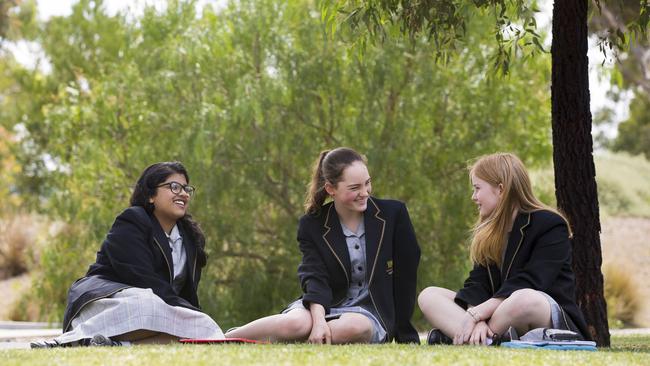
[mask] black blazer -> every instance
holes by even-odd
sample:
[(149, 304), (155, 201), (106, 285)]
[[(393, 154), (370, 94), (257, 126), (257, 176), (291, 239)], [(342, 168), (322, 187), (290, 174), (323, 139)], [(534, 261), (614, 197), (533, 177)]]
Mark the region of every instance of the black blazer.
[[(410, 321), (414, 309), (417, 271), (420, 255), (420, 251), (406, 207), (402, 202), (391, 200), (381, 200), (370, 196), (364, 216), (366, 243), (366, 259), (369, 270), (369, 296), (381, 323), (387, 331), (390, 342), (393, 338), (399, 343), (414, 342), (419, 343), (419, 336)], [(299, 246), (303, 256), (298, 269), (298, 274), (303, 292), (303, 303), (308, 309), (310, 303), (322, 304), (328, 313), (330, 308), (341, 304), (346, 297), (351, 277), (351, 265), (346, 242), (334, 205), (330, 202), (322, 207), (321, 213), (317, 215), (305, 215), (300, 219), (298, 231)]]
[(128, 208), (119, 215), (107, 235), (96, 257), (96, 262), (90, 266), (85, 276), (74, 283), (68, 293), (68, 300), (63, 323), (63, 332), (68, 331), (72, 320), (84, 306), (96, 300), (107, 297), (123, 289), (131, 287), (148, 288), (168, 304), (198, 310), (199, 306), (197, 288), (201, 273), (201, 265), (197, 266), (198, 246), (181, 230), (183, 245), (186, 251), (186, 268), (188, 275), (186, 282), (179, 295), (174, 292), (172, 285), (174, 271), (171, 251), (167, 237), (156, 218), (147, 214), (144, 208), (135, 206)]
[(566, 222), (558, 215), (550, 211), (543, 210), (530, 213), (520, 213), (516, 218), (507, 245), (504, 262), (501, 268), (493, 264), (487, 268), (481, 265), (475, 265), (455, 299), (458, 304), (464, 307), (468, 304), (475, 306), (493, 297), (507, 298), (516, 290), (528, 288), (545, 292), (559, 304), (562, 310), (563, 328), (578, 331), (586, 338), (590, 338), (583, 316), (575, 301), (575, 280), (571, 265), (571, 247)]

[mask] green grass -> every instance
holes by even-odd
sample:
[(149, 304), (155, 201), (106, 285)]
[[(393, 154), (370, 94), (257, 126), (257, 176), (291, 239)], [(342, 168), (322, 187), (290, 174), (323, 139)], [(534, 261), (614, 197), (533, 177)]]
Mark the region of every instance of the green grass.
[[(634, 156), (624, 153), (601, 152), (595, 155), (594, 159), (601, 217), (615, 216), (620, 217), (639, 217), (650, 218), (650, 176), (650, 162), (642, 156)], [(533, 170), (530, 173), (535, 192), (543, 202), (555, 206), (553, 167), (551, 166), (546, 168)]]
[(515, 350), (505, 348), (401, 345), (312, 346), (308, 345), (195, 345), (149, 346), (110, 348), (83, 348), (40, 350), (0, 350), (0, 358), (2, 365), (70, 365), (74, 366), (107, 365), (257, 365), (368, 365), (476, 365), (482, 364), (499, 365), (545, 365), (549, 364), (566, 365), (650, 365), (650, 336), (613, 336), (613, 347), (595, 352), (573, 351)]

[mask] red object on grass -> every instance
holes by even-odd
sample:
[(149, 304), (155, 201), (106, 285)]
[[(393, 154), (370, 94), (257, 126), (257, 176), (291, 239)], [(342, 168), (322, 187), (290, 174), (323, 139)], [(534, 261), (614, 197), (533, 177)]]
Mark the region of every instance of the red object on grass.
[(222, 339), (180, 339), (179, 342), (185, 344), (241, 344), (245, 343), (260, 344), (269, 344), (269, 342), (263, 341), (254, 340), (245, 338), (226, 338)]

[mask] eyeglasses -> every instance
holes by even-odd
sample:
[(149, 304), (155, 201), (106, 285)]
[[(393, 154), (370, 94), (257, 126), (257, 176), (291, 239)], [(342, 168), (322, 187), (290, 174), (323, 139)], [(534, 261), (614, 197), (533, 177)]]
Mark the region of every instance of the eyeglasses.
[(172, 193), (176, 194), (180, 194), (182, 190), (186, 192), (189, 196), (193, 196), (194, 193), (196, 189), (195, 187), (188, 185), (183, 185), (177, 182), (173, 181), (169, 182), (158, 185), (156, 188), (164, 186), (168, 186)]

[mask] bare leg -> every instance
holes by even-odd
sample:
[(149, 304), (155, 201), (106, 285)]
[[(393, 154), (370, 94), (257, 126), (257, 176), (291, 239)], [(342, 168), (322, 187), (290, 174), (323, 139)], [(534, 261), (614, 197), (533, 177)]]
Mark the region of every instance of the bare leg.
[(514, 292), (497, 307), (488, 323), (491, 330), (498, 334), (502, 334), (507, 330), (509, 326), (513, 326), (519, 334), (523, 334), (529, 330), (540, 327), (551, 327), (551, 312), (549, 303), (546, 297), (538, 291), (530, 289), (522, 289)]
[(446, 335), (452, 338), (461, 331), (462, 319), (466, 311), (455, 303), (454, 300), (456, 293), (447, 289), (439, 287), (428, 287), (421, 292), (418, 298), (418, 303), (420, 308), (428, 322), (435, 328), (439, 329)]
[(372, 340), (373, 330), (372, 321), (362, 314), (352, 313), (343, 313), (339, 319), (332, 320), (327, 323), (331, 330), (332, 344), (363, 343), (368, 343)]
[(309, 336), (312, 326), (311, 314), (308, 310), (301, 308), (297, 308), (285, 314), (281, 314), (273, 315), (258, 319), (226, 333), (226, 337), (231, 338), (244, 338), (275, 342), (288, 342), (305, 341)]

